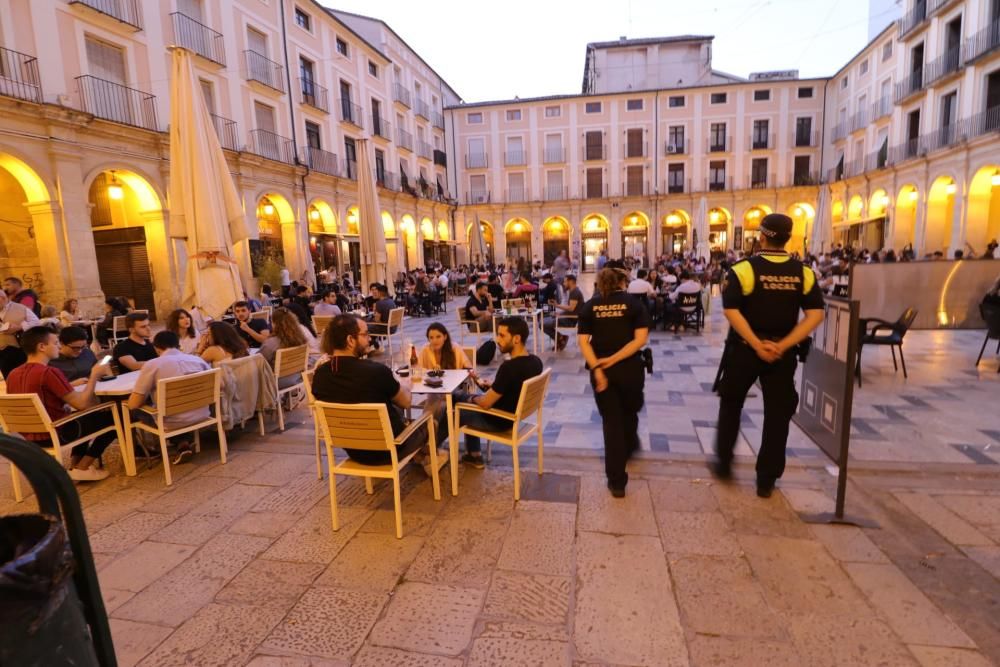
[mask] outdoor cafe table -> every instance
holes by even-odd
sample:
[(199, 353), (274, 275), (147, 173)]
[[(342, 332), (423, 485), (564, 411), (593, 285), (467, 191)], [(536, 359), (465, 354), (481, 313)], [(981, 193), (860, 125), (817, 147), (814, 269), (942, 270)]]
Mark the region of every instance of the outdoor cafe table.
[(468, 370), (444, 370), (441, 387), (431, 387), (422, 382), (411, 382), (411, 393), (426, 395), (444, 395), (446, 402), (446, 415), (448, 423), (449, 458), (451, 475), (452, 495), (457, 497), (458, 491), (458, 457), (459, 449), (457, 431), (458, 426), (455, 419), (452, 392), (462, 385), (469, 376)]
[(532, 346), (532, 352), (537, 356), (539, 353), (539, 336), (541, 332), (542, 320), (544, 310), (537, 308), (532, 310), (520, 309), (509, 312), (502, 310), (496, 310), (493, 314), (492, 324), (494, 337), (496, 336), (498, 319), (506, 317), (519, 317), (523, 319), (530, 319)]

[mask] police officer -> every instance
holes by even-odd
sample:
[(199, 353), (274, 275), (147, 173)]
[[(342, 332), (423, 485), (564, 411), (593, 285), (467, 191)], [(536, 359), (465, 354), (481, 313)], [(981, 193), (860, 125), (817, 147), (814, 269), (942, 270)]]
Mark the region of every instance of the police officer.
[(616, 260), (607, 263), (597, 276), (594, 298), (585, 304), (579, 316), (578, 326), (579, 347), (591, 372), (591, 383), (602, 422), (605, 450), (605, 462), (608, 487), (615, 498), (624, 497), (628, 476), (626, 470), (627, 461), (639, 447), (638, 428), (638, 414), (644, 403), (644, 365), (641, 352), (647, 341), (650, 321), (647, 308), (625, 290), (630, 278), (623, 263)]
[[(713, 475), (724, 480), (730, 480), (733, 452), (738, 435), (745, 396), (755, 381), (760, 380), (764, 405), (762, 440), (756, 464), (757, 496), (769, 498), (784, 470), (786, 445), (790, 421), (797, 407), (798, 396), (793, 382), (797, 363), (797, 348), (822, 321), (824, 316), (824, 302), (816, 277), (812, 270), (790, 256), (784, 248), (791, 236), (793, 220), (783, 214), (769, 214), (760, 222), (761, 250), (756, 255), (733, 264), (722, 284), (722, 294), (724, 313), (731, 326), (724, 354), (721, 380), (718, 385), (720, 402), (715, 450), (717, 458), (709, 464)], [(799, 320), (800, 308), (806, 314)]]

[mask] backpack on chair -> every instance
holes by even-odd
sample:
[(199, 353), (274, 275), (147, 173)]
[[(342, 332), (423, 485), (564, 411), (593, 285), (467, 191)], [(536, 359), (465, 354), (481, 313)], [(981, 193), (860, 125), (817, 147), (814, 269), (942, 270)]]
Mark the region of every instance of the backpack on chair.
[(493, 360), (496, 354), (497, 348), (496, 343), (492, 340), (487, 340), (476, 350), (476, 366), (488, 366)]

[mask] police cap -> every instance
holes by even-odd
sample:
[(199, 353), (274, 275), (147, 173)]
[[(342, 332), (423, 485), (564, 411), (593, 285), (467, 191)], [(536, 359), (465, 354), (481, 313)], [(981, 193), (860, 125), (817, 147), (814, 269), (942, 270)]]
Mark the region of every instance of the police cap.
[(769, 239), (776, 242), (781, 243), (787, 242), (791, 237), (793, 226), (793, 221), (789, 216), (778, 213), (772, 213), (765, 216), (762, 220), (760, 226), (760, 232)]

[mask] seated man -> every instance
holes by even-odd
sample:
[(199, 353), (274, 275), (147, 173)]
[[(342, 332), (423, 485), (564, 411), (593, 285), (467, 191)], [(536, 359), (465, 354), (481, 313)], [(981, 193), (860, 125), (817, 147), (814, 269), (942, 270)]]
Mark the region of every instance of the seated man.
[(541, 285), (538, 294), (538, 302), (540, 305), (550, 303), (552, 300), (557, 302), (561, 299), (559, 297), (560, 287), (559, 283), (554, 280), (553, 275), (547, 272), (541, 276)]
[[(567, 293), (567, 304), (562, 304), (553, 300), (547, 301), (556, 311), (562, 321), (572, 326), (573, 322), (569, 321), (570, 316), (577, 317), (585, 304), (583, 295), (577, 284), (577, 277), (572, 274), (567, 274), (564, 278), (564, 282)], [(551, 338), (556, 338), (555, 316), (544, 318), (543, 325), (543, 331)], [(568, 340), (567, 336), (560, 333), (557, 342), (557, 350), (564, 349)]]
[(337, 298), (338, 294), (332, 290), (325, 292), (321, 300), (314, 307), (314, 316), (336, 316), (342, 314), (342, 310), (337, 304)]
[[(322, 342), (322, 350), (331, 359), (316, 369), (312, 386), (313, 396), (319, 401), (348, 404), (365, 403), (382, 403), (386, 405), (393, 434), (397, 436), (406, 428), (402, 411), (411, 406), (411, 396), (408, 386), (401, 385), (389, 368), (382, 364), (362, 358), (369, 350), (369, 334), (367, 322), (352, 314), (345, 314), (335, 318), (325, 330)], [(388, 451), (380, 451), (345, 449), (349, 458), (364, 465), (387, 465), (392, 462)], [(428, 429), (421, 427), (397, 448), (397, 456), (403, 457), (427, 444)]]
[(50, 367), (59, 369), (73, 386), (86, 384), (92, 369), (97, 363), (97, 359), (87, 344), (87, 334), (84, 329), (74, 326), (67, 326), (60, 331), (58, 335), (60, 346), (59, 355), (48, 363)]
[(33, 311), (23, 305), (11, 301), (6, 292), (0, 290), (0, 376), (6, 377), (16, 368), (24, 363), (26, 358), (17, 336), (24, 332), (41, 324)]
[[(144, 364), (134, 386), (133, 391), (128, 400), (127, 407), (131, 410), (137, 410), (148, 402), (154, 402), (158, 380), (191, 374), (212, 369), (210, 365), (199, 357), (181, 352), (179, 338), (174, 332), (165, 330), (157, 333), (153, 340), (153, 345), (158, 356)], [(167, 430), (198, 422), (210, 417), (209, 407), (203, 407), (167, 417), (164, 421), (164, 425)], [(172, 463), (179, 464), (189, 460), (194, 453), (193, 447), (185, 434), (179, 437), (178, 452)], [(142, 412), (136, 412), (134, 417), (147, 423), (155, 423), (151, 416)]]
[(701, 296), (702, 287), (700, 283), (692, 278), (688, 270), (682, 270), (680, 274), (680, 284), (673, 291), (668, 294), (669, 302), (667, 306), (669, 315), (666, 319), (667, 323), (672, 323), (677, 327), (685, 315), (693, 313), (697, 308), (697, 303)]
[(374, 315), (371, 326), (368, 328), (372, 334), (384, 335), (387, 333), (395, 333), (399, 326), (394, 327), (390, 330), (388, 323), (391, 311), (397, 307), (395, 301), (388, 296), (388, 287), (383, 284), (377, 283), (372, 285), (372, 294), (377, 297), (373, 307)]
[[(54, 421), (64, 418), (72, 409), (83, 410), (98, 404), (94, 391), (97, 378), (110, 373), (107, 365), (99, 364), (92, 367), (85, 386), (81, 391), (75, 390), (60, 370), (50, 367), (49, 363), (59, 355), (59, 343), (57, 335), (48, 327), (33, 327), (22, 335), (21, 344), (28, 361), (14, 370), (7, 378), (7, 393), (12, 394), (38, 394), (50, 418)], [(69, 475), (75, 481), (98, 481), (108, 476), (107, 470), (91, 467), (103, 452), (117, 437), (112, 431), (97, 436), (93, 441), (76, 445), (72, 448)], [(113, 424), (115, 419), (109, 411), (100, 411), (84, 416), (58, 428), (61, 441), (69, 442)], [(49, 442), (46, 434), (25, 434), (26, 439), (43, 444)]]
[(531, 276), (527, 273), (522, 273), (520, 277), (519, 283), (516, 287), (513, 293), (513, 298), (533, 297), (538, 293), (538, 286), (531, 281)]
[(475, 285), (475, 293), (466, 301), (466, 319), (479, 321), (480, 330), (485, 330), (492, 326), (492, 318), (494, 310), (493, 300), (489, 293), (487, 283), (480, 281)]
[[(478, 386), (487, 393), (465, 399), (484, 409), (495, 409), (512, 413), (516, 410), (523, 383), (543, 372), (543, 364), (539, 358), (527, 352), (526, 345), (529, 334), (529, 327), (524, 319), (516, 317), (505, 317), (497, 322), (496, 343), (502, 353), (510, 354), (510, 358), (501, 364), (492, 383), (476, 379)], [(503, 431), (512, 427), (510, 420), (482, 413), (462, 411), (460, 424), (488, 431)], [(461, 460), (475, 468), (481, 469), (486, 466), (481, 453), (481, 443), (479, 437), (466, 435), (466, 453)]]
[(238, 334), (247, 344), (250, 348), (259, 348), (262, 343), (268, 338), (270, 331), (267, 322), (262, 319), (255, 319), (251, 318), (251, 313), (248, 302), (244, 301), (238, 301), (233, 304), (233, 313), (236, 319), (233, 324), (236, 328)]
[(140, 370), (145, 362), (156, 358), (156, 353), (149, 341), (151, 334), (149, 315), (145, 313), (131, 313), (126, 316), (126, 325), (129, 333), (129, 337), (115, 345), (112, 355), (121, 372), (126, 372)]

